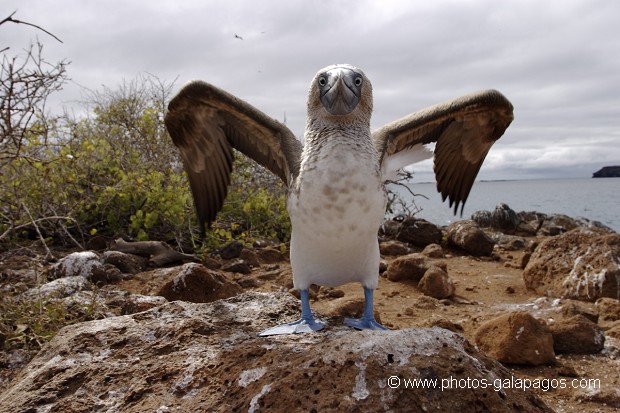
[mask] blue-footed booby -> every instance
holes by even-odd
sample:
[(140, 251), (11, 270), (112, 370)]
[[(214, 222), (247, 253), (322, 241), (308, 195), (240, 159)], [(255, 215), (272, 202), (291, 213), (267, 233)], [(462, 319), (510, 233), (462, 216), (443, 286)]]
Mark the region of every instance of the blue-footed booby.
[(309, 299), (310, 285), (337, 286), (351, 282), (360, 282), (364, 288), (365, 304), (362, 319), (346, 319), (344, 324), (359, 329), (386, 329), (374, 318), (373, 293), (378, 284), (380, 255), (377, 234), (385, 214), (386, 198), (384, 184), (389, 174), (405, 166), (433, 155), (425, 146), (434, 143), (434, 166), (438, 190), (456, 213), (460, 203), (461, 211), (484, 159), (494, 142), (501, 137), (513, 119), (513, 105), (496, 90), (481, 91), (415, 112), (371, 132), (370, 121), (373, 107), (372, 84), (361, 69), (341, 63), (321, 69), (312, 80), (307, 98), (307, 118), (303, 145), (285, 125), (271, 118), (249, 104), (214, 86), (201, 81), (190, 82), (170, 102), (165, 122), (172, 139), (180, 151), (189, 180), (201, 228), (214, 220), (225, 199), (233, 163), (233, 148), (245, 154), (281, 178), (288, 188), (287, 207), (292, 225), (290, 253), (294, 287), (300, 290), (302, 316), (299, 320), (262, 331), (260, 335), (287, 334), (322, 330), (326, 324), (312, 314)]

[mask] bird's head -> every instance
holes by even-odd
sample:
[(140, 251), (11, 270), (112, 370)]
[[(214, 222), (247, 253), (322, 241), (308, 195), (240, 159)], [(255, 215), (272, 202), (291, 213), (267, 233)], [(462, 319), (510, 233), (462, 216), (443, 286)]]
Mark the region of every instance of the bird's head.
[(350, 65), (340, 64), (326, 67), (318, 71), (311, 83), (308, 99), (308, 112), (318, 117), (339, 122), (362, 120), (369, 123), (372, 110), (372, 85), (362, 70)]

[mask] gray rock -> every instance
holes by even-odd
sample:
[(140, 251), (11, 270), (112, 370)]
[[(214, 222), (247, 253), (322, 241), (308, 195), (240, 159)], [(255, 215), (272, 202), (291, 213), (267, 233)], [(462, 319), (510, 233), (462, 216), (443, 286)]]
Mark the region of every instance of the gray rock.
[(80, 291), (84, 290), (88, 291), (92, 290), (92, 284), (87, 279), (79, 275), (77, 276), (71, 276), (57, 279), (44, 284), (39, 287), (32, 288), (22, 293), (26, 297), (32, 299), (38, 298), (49, 299), (56, 299), (68, 297)]
[(433, 243), (437, 244), (441, 243), (443, 235), (440, 229), (435, 225), (423, 219), (411, 218), (407, 218), (401, 223), (397, 238), (400, 241), (409, 243), (422, 248)]
[(99, 257), (95, 252), (89, 251), (71, 253), (49, 268), (47, 274), (49, 279), (54, 279), (66, 277), (81, 276), (96, 284), (100, 285), (118, 281), (124, 278), (121, 273), (114, 265), (102, 263)]
[[(290, 321), (298, 317), (298, 302), (288, 294), (246, 293), (230, 299), (207, 304), (174, 302), (140, 313), (73, 325), (63, 328), (12, 382), (11, 386), (0, 394), (0, 411), (23, 412), (79, 411), (98, 412), (149, 412), (312, 411), (330, 412), (349, 411), (404, 411), (551, 412), (532, 390), (506, 388), (496, 391), (492, 386), (502, 380), (509, 381), (513, 373), (478, 351), (460, 335), (440, 328), (358, 332), (335, 324), (322, 333), (264, 338), (255, 335), (259, 331), (278, 322)], [(411, 379), (427, 379), (431, 388), (412, 387)], [(486, 381), (488, 386), (466, 386), (467, 380)]]
[(452, 245), (457, 247), (475, 256), (489, 256), (492, 254), (495, 242), (481, 230), (475, 222), (470, 220), (464, 220), (455, 222), (449, 225), (447, 231), (448, 242)]

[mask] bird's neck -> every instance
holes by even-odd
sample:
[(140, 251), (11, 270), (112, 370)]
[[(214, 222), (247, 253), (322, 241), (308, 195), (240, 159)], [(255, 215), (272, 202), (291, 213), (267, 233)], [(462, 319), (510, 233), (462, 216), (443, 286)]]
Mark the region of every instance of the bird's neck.
[(378, 163), (378, 154), (371, 138), (370, 128), (368, 124), (351, 124), (345, 125), (326, 122), (318, 122), (311, 125), (309, 121), (304, 137), (305, 141), (302, 156), (302, 163), (308, 162), (313, 163), (322, 159), (329, 158), (334, 158), (336, 154), (343, 153), (353, 153), (357, 159), (365, 159), (372, 163)]

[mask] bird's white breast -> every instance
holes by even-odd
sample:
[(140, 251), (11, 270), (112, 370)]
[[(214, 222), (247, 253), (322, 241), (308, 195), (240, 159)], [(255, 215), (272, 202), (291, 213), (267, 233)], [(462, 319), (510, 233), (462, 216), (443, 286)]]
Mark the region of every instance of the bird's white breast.
[(360, 149), (358, 144), (352, 145), (336, 140), (313, 149), (312, 155), (303, 158), (296, 189), (289, 195), (288, 208), (292, 223), (291, 256), (295, 288), (307, 288), (312, 284), (335, 286), (354, 281), (359, 281), (371, 288), (377, 287), (379, 256), (377, 232), (384, 215), (386, 199), (378, 169), (378, 157), (371, 144)]

